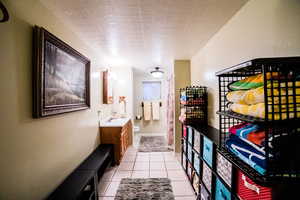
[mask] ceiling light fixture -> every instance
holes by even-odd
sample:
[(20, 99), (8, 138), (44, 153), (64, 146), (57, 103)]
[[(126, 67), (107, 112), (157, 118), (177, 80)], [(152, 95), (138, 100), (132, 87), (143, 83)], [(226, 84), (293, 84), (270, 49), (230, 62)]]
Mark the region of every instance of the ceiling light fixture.
[(161, 78), (163, 75), (164, 73), (161, 69), (160, 71), (160, 67), (155, 67), (155, 70), (154, 70), (150, 72), (153, 77), (156, 78)]

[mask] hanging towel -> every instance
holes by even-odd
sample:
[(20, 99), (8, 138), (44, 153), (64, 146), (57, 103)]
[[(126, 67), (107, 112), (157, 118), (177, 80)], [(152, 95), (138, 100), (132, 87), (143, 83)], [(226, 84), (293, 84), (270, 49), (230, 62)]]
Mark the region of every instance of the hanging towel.
[(153, 120), (159, 120), (160, 118), (160, 101), (152, 101), (152, 114)]
[(144, 120), (147, 121), (151, 120), (151, 102), (147, 101), (144, 101), (143, 104), (144, 105), (143, 110)]

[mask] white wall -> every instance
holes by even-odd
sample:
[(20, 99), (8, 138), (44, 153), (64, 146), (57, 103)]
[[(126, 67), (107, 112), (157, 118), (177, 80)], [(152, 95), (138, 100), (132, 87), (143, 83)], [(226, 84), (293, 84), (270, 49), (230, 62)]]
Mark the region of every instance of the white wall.
[(126, 98), (126, 113), (128, 117), (133, 118), (133, 72), (131, 67), (115, 67), (110, 70), (113, 75), (113, 80), (112, 84), (113, 88), (114, 104), (112, 107), (113, 111), (120, 112), (119, 101), (119, 96), (125, 96)]
[(219, 32), (214, 35), (202, 50), (201, 48), (198, 53), (192, 57), (191, 64), (191, 80), (194, 85), (198, 84), (208, 86), (209, 96), (209, 108), (208, 112), (210, 124), (218, 128), (218, 116), (215, 114), (218, 109), (218, 81), (215, 72), (222, 69), (256, 57), (296, 56), (300, 56), (300, 0), (251, 0), (240, 10), (237, 13), (228, 23), (221, 28)]
[(143, 101), (143, 81), (161, 81), (161, 95), (162, 107), (160, 107), (160, 120), (152, 120), (148, 121), (140, 120), (136, 120), (135, 119), (134, 124), (140, 127), (140, 133), (166, 133), (167, 125), (166, 104), (167, 100), (168, 88), (166, 79), (164, 77), (160, 79), (156, 79), (154, 78), (147, 72), (142, 71), (134, 70), (134, 116), (139, 115), (143, 116), (143, 108), (142, 110), (141, 104)]

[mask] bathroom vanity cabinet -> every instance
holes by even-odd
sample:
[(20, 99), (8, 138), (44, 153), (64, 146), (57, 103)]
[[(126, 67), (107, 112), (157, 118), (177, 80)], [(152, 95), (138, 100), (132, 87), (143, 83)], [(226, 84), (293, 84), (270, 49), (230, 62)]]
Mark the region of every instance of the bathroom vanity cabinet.
[(114, 146), (114, 155), (115, 163), (119, 165), (122, 159), (122, 158), (126, 151), (129, 146), (132, 145), (132, 124), (131, 119), (127, 118), (122, 118), (118, 119), (114, 119), (106, 122), (102, 124), (100, 124), (100, 137), (101, 144), (113, 144)]

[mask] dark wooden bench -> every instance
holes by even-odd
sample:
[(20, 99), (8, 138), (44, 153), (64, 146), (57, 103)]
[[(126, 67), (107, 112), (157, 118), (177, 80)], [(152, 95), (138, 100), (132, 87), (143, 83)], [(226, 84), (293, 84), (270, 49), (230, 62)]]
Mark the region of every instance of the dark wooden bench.
[(47, 199), (50, 200), (60, 200), (64, 199), (69, 200), (76, 200), (80, 199), (81, 200), (85, 199), (90, 200), (98, 200), (98, 192), (97, 190), (100, 179), (105, 171), (105, 169), (111, 165), (114, 165), (113, 160), (114, 160), (113, 155), (113, 145), (109, 144), (102, 144), (97, 147), (66, 179), (63, 182)]

